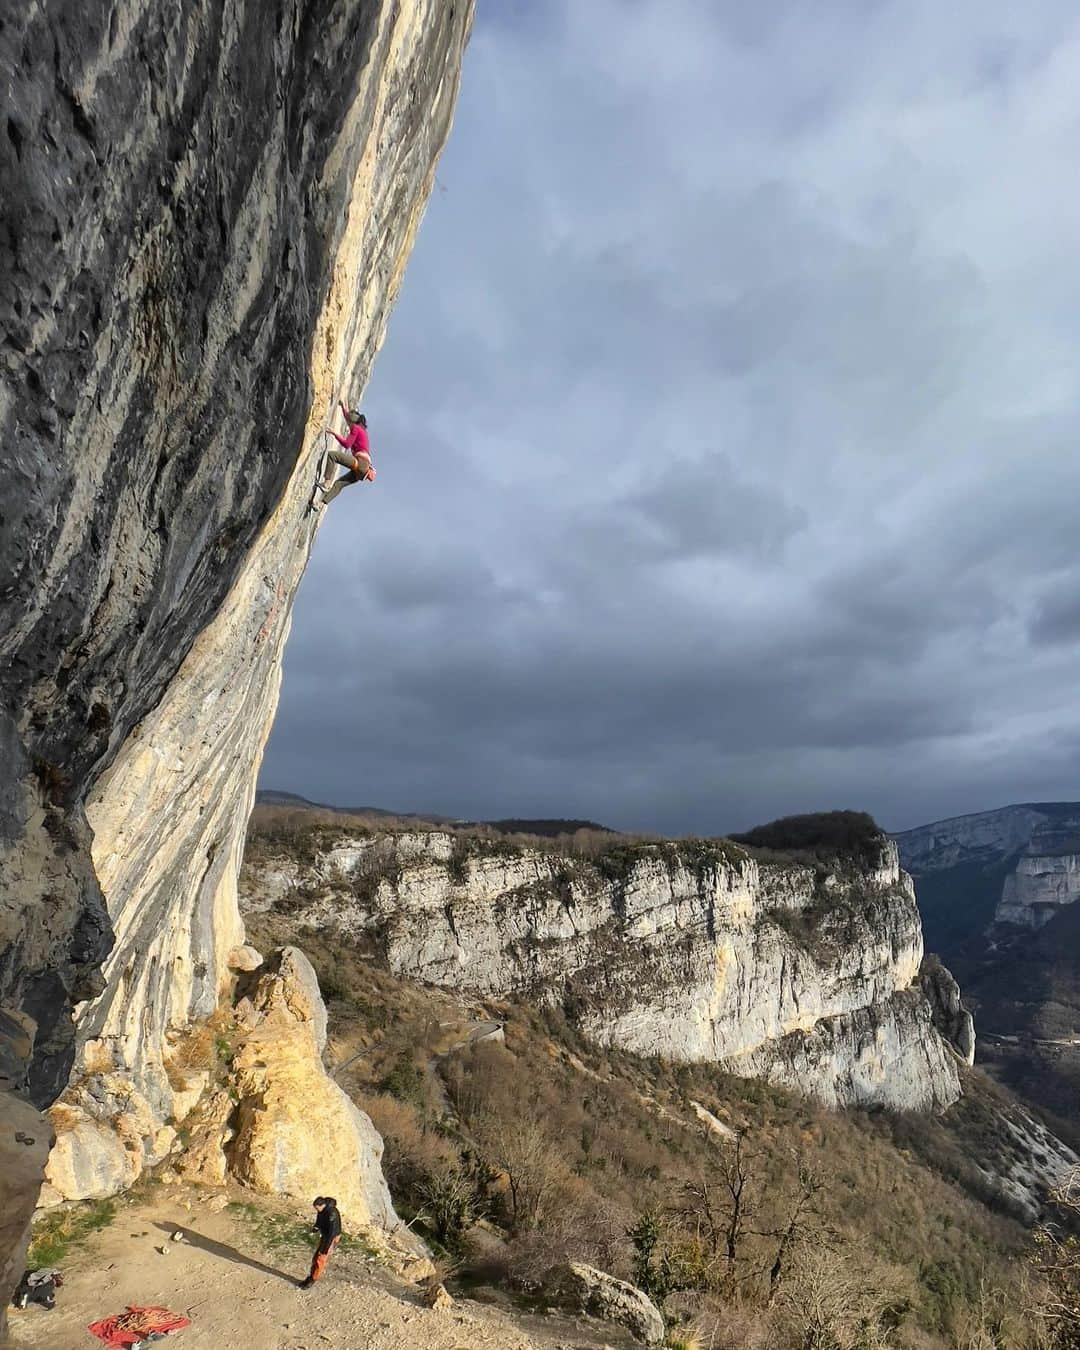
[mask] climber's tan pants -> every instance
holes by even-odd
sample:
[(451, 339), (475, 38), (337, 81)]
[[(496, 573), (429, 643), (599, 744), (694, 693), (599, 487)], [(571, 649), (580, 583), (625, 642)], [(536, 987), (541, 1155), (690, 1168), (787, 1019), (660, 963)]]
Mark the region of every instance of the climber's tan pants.
[(349, 452), (336, 447), (327, 452), (330, 460), (347, 468), (350, 472), (339, 477), (323, 495), (324, 504), (329, 504), (344, 487), (362, 480), (371, 467), (370, 457), (362, 454), (355, 456)]

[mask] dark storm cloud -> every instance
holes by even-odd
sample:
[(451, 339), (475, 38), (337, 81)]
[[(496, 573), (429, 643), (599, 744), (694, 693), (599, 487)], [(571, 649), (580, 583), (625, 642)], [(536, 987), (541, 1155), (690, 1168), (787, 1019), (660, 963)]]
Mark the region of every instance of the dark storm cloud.
[(1080, 577), (1074, 512), (1079, 486), (1080, 194), (1068, 170), (1080, 124), (1080, 33), (1071, 6), (893, 2), (707, 6), (663, 0), (480, 6), (455, 130), (366, 402), (379, 471), (378, 486), (349, 490), (329, 513), (297, 608), (281, 705), (262, 781), (327, 799), (470, 816), (565, 814), (672, 831), (731, 829), (779, 812), (835, 805), (867, 807), (896, 827), (1013, 800), (1076, 795), (1075, 643), (1080, 640)]

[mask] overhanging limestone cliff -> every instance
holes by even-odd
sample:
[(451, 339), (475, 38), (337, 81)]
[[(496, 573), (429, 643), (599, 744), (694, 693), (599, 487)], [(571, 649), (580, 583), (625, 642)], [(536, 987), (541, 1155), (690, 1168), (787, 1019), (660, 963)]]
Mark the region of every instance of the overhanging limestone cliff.
[[(49, 0), (6, 13), (0, 39), (8, 134), (0, 139), (0, 307), (5, 327), (0, 415), (2, 605), (0, 755), (0, 1072), (4, 1087), (45, 1106), (65, 1088), (75, 1060), (75, 1092), (107, 1114), (118, 1089), (138, 1094), (156, 1122), (167, 1114), (170, 1088), (162, 1067), (167, 1031), (214, 1007), (238, 933), (234, 876), (258, 761), (274, 706), (290, 608), (314, 530), (304, 515), (320, 427), (339, 389), (358, 394), (379, 343), (451, 117), (472, 3), (286, 0), (281, 5)], [(31, 1175), (0, 1196), (6, 1214), (27, 1213), (36, 1191)], [(78, 1003), (79, 1053), (71, 1014)]]

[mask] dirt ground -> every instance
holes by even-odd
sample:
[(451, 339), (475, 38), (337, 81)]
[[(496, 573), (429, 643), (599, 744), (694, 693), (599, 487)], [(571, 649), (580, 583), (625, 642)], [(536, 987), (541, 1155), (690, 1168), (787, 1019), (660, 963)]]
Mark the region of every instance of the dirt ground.
[[(101, 1343), (87, 1332), (87, 1324), (136, 1304), (161, 1305), (192, 1319), (192, 1326), (157, 1342), (174, 1350), (325, 1350), (326, 1346), (362, 1350), (596, 1350), (606, 1346), (622, 1349), (634, 1344), (615, 1329), (558, 1315), (538, 1316), (458, 1298), (453, 1308), (437, 1312), (424, 1307), (421, 1290), (400, 1280), (360, 1252), (337, 1253), (321, 1283), (306, 1292), (297, 1287), (309, 1264), (302, 1249), (267, 1252), (245, 1218), (229, 1210), (214, 1212), (200, 1192), (171, 1188), (142, 1203), (121, 1205), (114, 1221), (58, 1263), (65, 1281), (50, 1312), (35, 1306), (10, 1312), (11, 1346), (63, 1350), (90, 1350)], [(169, 1241), (176, 1229), (184, 1232), (184, 1241)]]

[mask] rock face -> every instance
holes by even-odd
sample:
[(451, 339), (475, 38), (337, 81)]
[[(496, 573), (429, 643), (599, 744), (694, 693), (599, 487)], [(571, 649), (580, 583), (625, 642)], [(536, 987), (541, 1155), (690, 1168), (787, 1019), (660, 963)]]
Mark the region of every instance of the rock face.
[(1050, 921), (1058, 911), (1080, 898), (1080, 803), (1045, 803), (1013, 806), (994, 811), (942, 821), (895, 836), (903, 865), (919, 879), (927, 878), (926, 891), (931, 904), (935, 902), (933, 881), (952, 873), (958, 904), (963, 904), (962, 890), (976, 884), (970, 872), (980, 872), (996, 890), (993, 923), (1036, 929)]
[(926, 956), (920, 970), (920, 985), (930, 1006), (933, 1023), (969, 1067), (975, 1063), (975, 1034), (973, 1016), (962, 1004), (959, 984), (936, 956)]
[(321, 1056), (326, 1040), (326, 1012), (311, 965), (298, 949), (286, 948), (257, 972), (258, 981), (250, 996), (238, 1008), (240, 1026), (231, 1061), (231, 1086), (238, 1101), (234, 1131), (227, 1148), (229, 1172), (237, 1179), (259, 1191), (288, 1195), (306, 1203), (316, 1194), (333, 1193), (348, 1224), (396, 1228), (397, 1222), (381, 1170), (382, 1142), (370, 1121), (323, 1071)]
[(664, 1319), (652, 1301), (636, 1287), (582, 1263), (568, 1262), (551, 1270), (544, 1279), (543, 1286), (546, 1297), (560, 1306), (621, 1326), (646, 1345), (662, 1345), (665, 1335)]
[(338, 838), (313, 862), (277, 858), (245, 870), (244, 888), (253, 907), (282, 902), (302, 924), (334, 927), (367, 938), (393, 973), (486, 996), (521, 995), (539, 1003), (560, 1003), (590, 1037), (640, 1053), (682, 1061), (715, 1060), (731, 1071), (808, 1091), (830, 1105), (881, 1104), (904, 1109), (940, 1108), (960, 1095), (956, 1056), (933, 1022), (933, 1007), (919, 981), (923, 939), (910, 881), (898, 868), (895, 846), (881, 837), (877, 860), (823, 872), (799, 863), (760, 863), (736, 846), (720, 842), (613, 847), (590, 861), (490, 841), (466, 846), (446, 832)]
[(53, 1138), (52, 1130), (30, 1103), (13, 1096), (7, 1102), (0, 1137), (0, 1288), (4, 1301), (0, 1314), (0, 1344), (3, 1339), (3, 1314), (12, 1291), (22, 1276), (28, 1235), (26, 1217), (25, 1198), (28, 1193), (36, 1193)]
[[(897, 837), (902, 860), (914, 870), (918, 898), (930, 941), (960, 977), (980, 1026), (981, 1063), (1022, 1098), (1051, 1113), (1056, 1128), (1074, 1149), (1080, 1149), (1080, 1138), (1073, 1125), (1080, 1096), (1080, 903), (1080, 802), (1033, 803), (933, 824)], [(1006, 1132), (1020, 1141), (1033, 1134), (1030, 1122), (1019, 1121)], [(1053, 1151), (1034, 1139), (1033, 1153), (1053, 1157)]]
[(1048, 812), (1063, 804), (1020, 804), (996, 810), (966, 815), (936, 822), (894, 835), (902, 865), (915, 875), (948, 869), (964, 863), (992, 861), (1016, 852), (1025, 846), (1036, 826), (1050, 819)]
[(1080, 898), (1080, 812), (1075, 822), (1047, 821), (1036, 826), (1013, 871), (1005, 879), (1001, 898), (994, 920), (1000, 924), (1013, 924), (1031, 928), (1040, 928), (1051, 920), (1061, 909)]
[[(274, 708), (289, 614), (318, 518), (304, 517), (323, 424), (339, 392), (358, 398), (381, 338), (451, 117), (472, 4), (417, 0), (227, 6), (158, 0), (48, 0), (8, 9), (0, 33), (7, 134), (0, 139), (0, 303), (6, 336), (0, 371), (0, 466), (5, 484), (0, 547), (5, 583), (0, 609), (0, 1071), (4, 1087), (46, 1107), (75, 1075), (67, 1150), (73, 1176), (99, 1111), (141, 1121), (133, 1164), (153, 1159), (174, 1095), (165, 1066), (167, 1033), (213, 1011), (227, 979), (227, 954), (242, 942), (234, 882), (261, 749)], [(28, 1183), (15, 1206), (25, 1216), (37, 1187)]]

